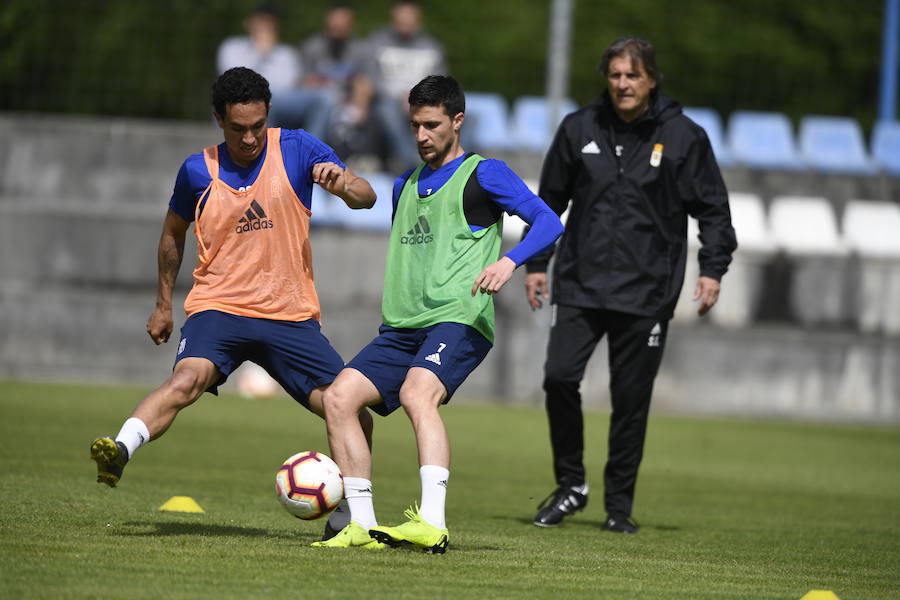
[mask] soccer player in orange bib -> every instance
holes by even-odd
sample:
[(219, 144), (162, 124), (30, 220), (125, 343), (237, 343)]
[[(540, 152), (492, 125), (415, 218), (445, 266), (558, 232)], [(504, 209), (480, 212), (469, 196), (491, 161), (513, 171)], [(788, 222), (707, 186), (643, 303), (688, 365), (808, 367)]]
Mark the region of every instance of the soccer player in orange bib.
[[(267, 127), (271, 96), (267, 80), (249, 68), (237, 67), (224, 72), (213, 85), (212, 100), (216, 119), (224, 134), (224, 142), (187, 157), (180, 169), (164, 223), (158, 250), (159, 281), (156, 305), (147, 323), (147, 332), (156, 344), (167, 343), (173, 329), (172, 292), (183, 257), (186, 231), (194, 220), (199, 259), (193, 286), (185, 302), (186, 315), (172, 376), (160, 387), (144, 397), (115, 437), (99, 437), (91, 443), (91, 457), (97, 464), (99, 481), (114, 488), (138, 447), (164, 434), (180, 410), (192, 404), (206, 391), (213, 393), (241, 363), (249, 359), (263, 367), (296, 401), (323, 418), (322, 393), (345, 365), (320, 330), (320, 308), (314, 284), (309, 232), (313, 182), (342, 199), (351, 209), (371, 208), (377, 197), (368, 181), (355, 175), (326, 144), (303, 130), (287, 130)], [(373, 419), (365, 410), (358, 415), (370, 441)]]

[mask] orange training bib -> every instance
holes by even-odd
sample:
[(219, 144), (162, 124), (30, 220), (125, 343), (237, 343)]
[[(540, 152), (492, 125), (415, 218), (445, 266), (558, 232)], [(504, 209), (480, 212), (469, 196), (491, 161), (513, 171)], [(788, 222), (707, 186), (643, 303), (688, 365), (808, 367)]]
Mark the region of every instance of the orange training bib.
[[(194, 285), (185, 302), (185, 310), (188, 316), (204, 310), (213, 309), (236, 315), (290, 321), (320, 319), (320, 307), (315, 289), (309, 233), (310, 212), (301, 202), (292, 188), (284, 167), (280, 144), (280, 129), (270, 128), (267, 133), (267, 153), (255, 183), (246, 191), (235, 190), (219, 179), (218, 147), (212, 146), (204, 149), (204, 158), (212, 180), (197, 205), (195, 233), (198, 241), (199, 266), (194, 270)], [(204, 196), (207, 200), (201, 213), (200, 208)]]

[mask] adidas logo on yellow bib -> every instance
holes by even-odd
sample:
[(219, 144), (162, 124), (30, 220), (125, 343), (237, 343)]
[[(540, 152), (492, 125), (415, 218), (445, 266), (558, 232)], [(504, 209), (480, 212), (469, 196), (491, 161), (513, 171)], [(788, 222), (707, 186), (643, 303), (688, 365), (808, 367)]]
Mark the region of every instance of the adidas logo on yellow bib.
[(433, 241), (434, 236), (430, 232), (430, 227), (427, 220), (424, 216), (419, 216), (418, 221), (415, 226), (408, 231), (406, 235), (400, 237), (401, 244), (409, 245), (420, 244), (425, 244)]

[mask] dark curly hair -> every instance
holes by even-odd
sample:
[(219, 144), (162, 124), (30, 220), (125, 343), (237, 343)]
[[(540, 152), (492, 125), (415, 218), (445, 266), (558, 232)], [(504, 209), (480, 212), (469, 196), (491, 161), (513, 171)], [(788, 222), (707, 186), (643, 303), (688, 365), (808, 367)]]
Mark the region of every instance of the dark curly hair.
[(219, 116), (224, 117), (228, 105), (262, 101), (266, 106), (268, 112), (268, 106), (271, 100), (271, 94), (268, 82), (263, 76), (246, 67), (235, 67), (224, 72), (217, 78), (212, 87), (212, 102), (214, 109)]
[(415, 107), (428, 106), (443, 107), (446, 114), (452, 118), (457, 114), (465, 112), (465, 97), (462, 88), (456, 79), (450, 76), (430, 75), (423, 79), (411, 89), (408, 98), (409, 105)]

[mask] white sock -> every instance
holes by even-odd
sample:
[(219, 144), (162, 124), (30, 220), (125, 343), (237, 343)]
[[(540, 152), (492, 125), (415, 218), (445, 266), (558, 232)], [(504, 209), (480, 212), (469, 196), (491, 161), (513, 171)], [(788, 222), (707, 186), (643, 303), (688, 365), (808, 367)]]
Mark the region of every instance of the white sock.
[(445, 503), (449, 474), (449, 470), (443, 467), (432, 465), (425, 465), (420, 468), (420, 474), (422, 490), (421, 503), (418, 513), (429, 523), (439, 529), (446, 529), (445, 514)]
[(370, 480), (361, 478), (348, 477), (344, 477), (344, 495), (347, 501), (350, 511), (351, 519), (367, 530), (378, 525), (375, 516), (373, 502), (372, 485)]
[(331, 528), (336, 531), (340, 531), (348, 525), (351, 519), (351, 515), (349, 505), (347, 499), (344, 498), (329, 516), (328, 523)]
[(582, 494), (587, 495), (589, 490), (589, 487), (587, 483), (582, 484), (584, 485), (578, 486), (572, 486), (571, 489), (577, 492)]
[(116, 442), (122, 442), (128, 450), (129, 459), (133, 457), (135, 451), (140, 447), (150, 441), (150, 434), (144, 422), (137, 418), (131, 417), (125, 421), (116, 438)]

